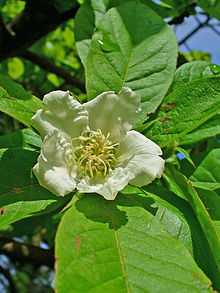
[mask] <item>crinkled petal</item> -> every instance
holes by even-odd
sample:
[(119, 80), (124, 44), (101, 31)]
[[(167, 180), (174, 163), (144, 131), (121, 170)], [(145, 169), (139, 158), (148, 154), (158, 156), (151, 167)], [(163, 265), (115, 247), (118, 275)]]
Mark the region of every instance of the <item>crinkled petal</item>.
[(43, 142), (43, 145), (37, 164), (34, 166), (33, 171), (38, 180), (40, 185), (44, 187), (53, 193), (57, 195), (63, 196), (71, 192), (75, 189), (76, 185), (75, 178), (75, 172), (70, 164), (71, 160), (71, 151), (72, 153), (71, 143), (69, 138), (62, 135), (62, 134), (55, 130), (55, 131), (46, 136)]
[(164, 168), (164, 160), (160, 156), (162, 152), (159, 146), (147, 138), (143, 135), (135, 131), (129, 131), (121, 143), (120, 149), (121, 153), (120, 161), (123, 166), (128, 173), (130, 173), (131, 177), (129, 183), (137, 186), (141, 186), (146, 185), (152, 182), (156, 178), (160, 178), (163, 172)]
[(119, 141), (123, 135), (125, 135), (127, 131), (131, 129), (133, 123), (137, 117), (138, 112), (140, 107), (140, 99), (138, 95), (128, 88), (124, 88), (117, 94), (112, 91), (105, 92), (101, 94), (94, 99), (84, 104), (85, 107), (89, 114), (89, 127), (93, 130), (101, 129), (106, 136), (109, 132), (110, 133), (112, 141)]
[(78, 137), (82, 131), (85, 130), (88, 125), (88, 113), (82, 105), (75, 99), (70, 95), (69, 91), (59, 91), (54, 91), (44, 96), (43, 102), (45, 106), (44, 109), (38, 110), (36, 114), (32, 117), (33, 125), (40, 133), (42, 137), (46, 136), (49, 133), (55, 129), (66, 133), (72, 137)]
[(82, 193), (96, 193), (101, 195), (107, 200), (114, 200), (118, 192), (124, 188), (128, 183), (131, 177), (128, 171), (125, 170), (121, 167), (119, 167), (110, 172), (109, 176), (103, 181), (98, 182), (94, 183), (90, 178), (85, 178), (81, 180), (77, 186), (77, 189)]

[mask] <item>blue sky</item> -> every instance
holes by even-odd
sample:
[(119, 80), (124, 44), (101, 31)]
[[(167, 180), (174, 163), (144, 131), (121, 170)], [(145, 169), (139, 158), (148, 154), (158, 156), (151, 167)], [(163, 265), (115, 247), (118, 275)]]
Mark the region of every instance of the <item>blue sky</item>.
[[(211, 28), (207, 27), (202, 28), (191, 38), (187, 41), (187, 46), (192, 50), (197, 50), (201, 51), (208, 52), (212, 55), (212, 62), (216, 64), (220, 65), (220, 21), (216, 20), (217, 19), (212, 19), (210, 23), (219, 25), (215, 27), (218, 31), (219, 35), (214, 32)], [(190, 16), (190, 17), (185, 18), (185, 21), (177, 27), (176, 31), (177, 39), (180, 40), (196, 27), (198, 26), (198, 24), (194, 16)], [(206, 17), (207, 16), (201, 15), (202, 11), (202, 9), (198, 7), (196, 9), (198, 13), (196, 17), (201, 21), (205, 21)], [(181, 51), (188, 51), (188, 49), (183, 45), (180, 47)], [(158, 0), (152, 0), (156, 3), (160, 3), (162, 1)]]
[[(219, 31), (219, 35), (210, 28), (208, 27), (201, 28), (196, 34), (187, 41), (187, 46), (192, 50), (197, 50), (211, 53), (212, 57), (212, 62), (220, 65), (220, 25), (219, 26), (215, 26), (215, 28)], [(191, 31), (199, 25), (194, 17), (195, 16), (191, 16), (187, 18), (186, 18), (184, 22), (181, 24), (177, 26), (176, 31), (177, 39), (180, 40), (187, 35)], [(213, 19), (209, 22), (212, 24), (220, 24), (216, 19)], [(183, 45), (181, 46), (180, 47), (181, 51), (188, 51), (188, 49)], [(204, 21), (205, 19), (203, 15), (199, 15), (201, 16), (196, 16), (198, 17), (200, 21)]]

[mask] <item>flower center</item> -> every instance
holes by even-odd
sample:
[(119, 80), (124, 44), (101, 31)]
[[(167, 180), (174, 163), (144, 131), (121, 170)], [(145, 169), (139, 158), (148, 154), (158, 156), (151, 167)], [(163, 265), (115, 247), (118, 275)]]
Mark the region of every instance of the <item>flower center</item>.
[(81, 136), (77, 138), (79, 145), (75, 148), (75, 152), (74, 152), (77, 163), (81, 174), (93, 178), (106, 176), (109, 172), (109, 171), (115, 167), (117, 159), (116, 155), (119, 144), (117, 143), (112, 143), (109, 138), (110, 134), (104, 135), (99, 128), (97, 131), (87, 131), (83, 132)]

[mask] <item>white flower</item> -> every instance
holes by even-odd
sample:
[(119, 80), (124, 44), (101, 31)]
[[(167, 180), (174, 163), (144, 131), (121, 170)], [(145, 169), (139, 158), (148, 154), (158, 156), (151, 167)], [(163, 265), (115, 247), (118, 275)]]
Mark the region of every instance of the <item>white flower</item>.
[(33, 170), (40, 184), (55, 194), (62, 196), (71, 192), (76, 188), (79, 192), (86, 193), (98, 193), (108, 200), (113, 200), (119, 191), (123, 189), (128, 183), (138, 186), (146, 185), (152, 182), (155, 178), (159, 178), (162, 174), (164, 166), (164, 161), (160, 156), (162, 153), (160, 147), (146, 137), (132, 129), (132, 124), (138, 114), (140, 103), (138, 96), (128, 88), (124, 88), (117, 94), (111, 91), (102, 93), (94, 99), (84, 104), (80, 104), (77, 100), (72, 97), (69, 92), (59, 91), (52, 92), (44, 96), (44, 108), (38, 111), (32, 118), (33, 124), (39, 131), (43, 139), (43, 146), (38, 161)]

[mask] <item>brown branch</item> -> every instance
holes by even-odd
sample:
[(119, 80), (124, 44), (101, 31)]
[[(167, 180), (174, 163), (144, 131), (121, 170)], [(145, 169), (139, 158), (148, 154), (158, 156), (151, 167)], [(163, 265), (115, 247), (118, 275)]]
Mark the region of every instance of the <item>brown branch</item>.
[(43, 249), (39, 247), (32, 245), (18, 242), (18, 241), (0, 236), (0, 254), (3, 254), (7, 256), (13, 261), (17, 261), (21, 263), (27, 263), (31, 264), (35, 266), (39, 266), (44, 265), (53, 268), (54, 264), (54, 253), (52, 249)]
[(4, 268), (0, 266), (0, 274), (1, 274), (7, 279), (9, 286), (10, 291), (11, 293), (15, 293), (18, 292), (15, 285), (13, 280), (9, 271)]
[(42, 37), (46, 35), (53, 30), (62, 23), (71, 18), (74, 17), (79, 7), (77, 3), (73, 4), (71, 9), (62, 13), (57, 10), (52, 1), (38, 0), (27, 0), (25, 8), (21, 15), (15, 18), (13, 22), (7, 26), (7, 29), (1, 24), (2, 29), (0, 31), (0, 61), (6, 58), (18, 55), (20, 53), (28, 48), (32, 45), (38, 40)]
[(59, 66), (58, 66), (48, 59), (44, 57), (30, 51), (24, 51), (26, 52), (20, 54), (20, 56), (30, 61), (35, 64), (36, 64), (45, 70), (53, 73), (60, 77), (62, 77), (67, 83), (72, 85), (75, 86), (83, 91), (85, 91), (85, 86), (83, 82), (75, 77), (71, 74), (65, 69)]

